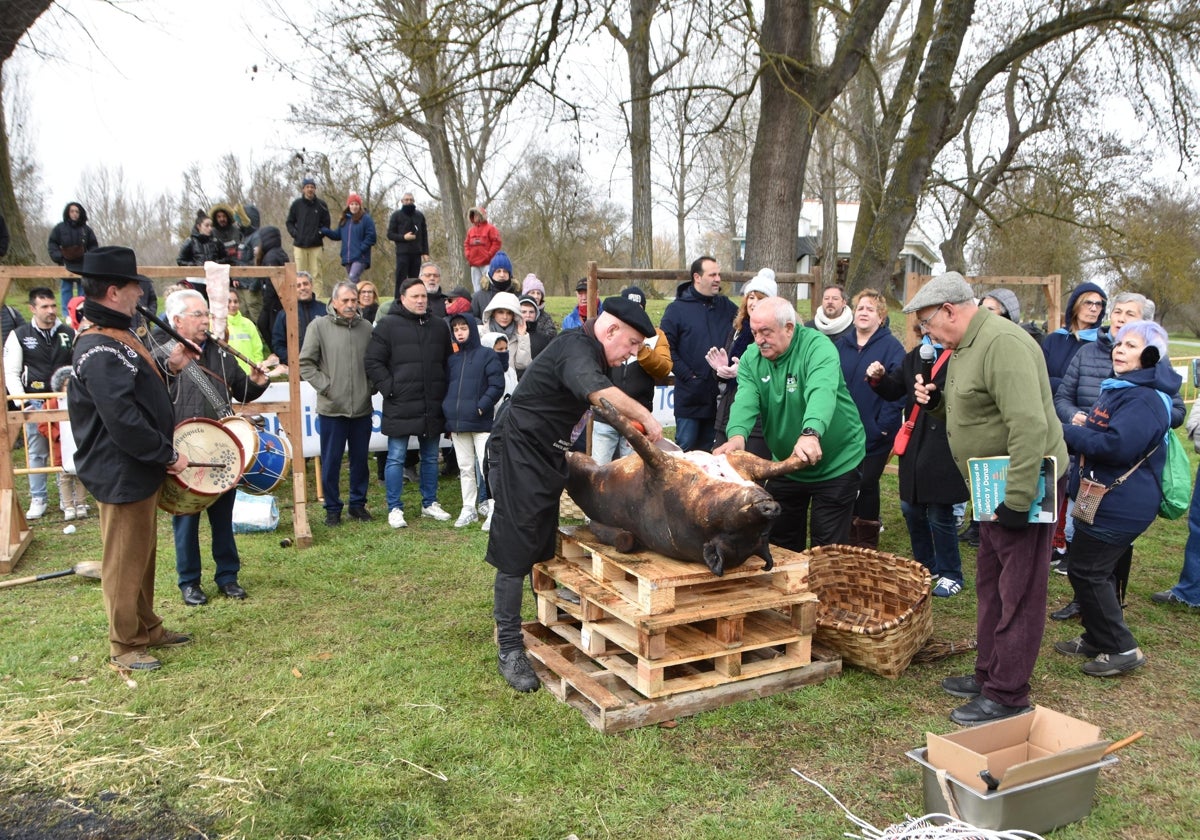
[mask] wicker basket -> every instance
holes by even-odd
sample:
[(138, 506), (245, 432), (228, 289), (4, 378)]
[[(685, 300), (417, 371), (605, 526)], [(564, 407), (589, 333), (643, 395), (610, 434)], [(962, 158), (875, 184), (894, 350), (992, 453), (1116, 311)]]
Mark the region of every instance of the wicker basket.
[(582, 520), (586, 518), (583, 512), (565, 490), (564, 490), (561, 496), (560, 503), (560, 519)]
[(820, 598), (815, 640), (840, 653), (844, 662), (891, 679), (897, 679), (932, 634), (931, 577), (924, 565), (910, 559), (869, 549), (831, 544), (808, 551), (810, 589)]

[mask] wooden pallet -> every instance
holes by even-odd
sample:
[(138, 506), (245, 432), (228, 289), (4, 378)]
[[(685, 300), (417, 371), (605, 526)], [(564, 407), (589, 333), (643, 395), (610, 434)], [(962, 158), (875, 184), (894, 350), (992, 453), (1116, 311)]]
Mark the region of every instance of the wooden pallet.
[(675, 610), (677, 596), (694, 587), (705, 587), (720, 581), (735, 581), (752, 578), (786, 594), (808, 591), (808, 556), (773, 546), (774, 569), (769, 572), (763, 572), (764, 562), (760, 557), (751, 557), (742, 566), (729, 570), (720, 578), (715, 577), (704, 564), (679, 560), (649, 551), (625, 554), (597, 540), (587, 527), (564, 526), (559, 528), (557, 559), (574, 564), (631, 606), (644, 613), (657, 614)]
[[(573, 644), (562, 639), (537, 621), (524, 625), (526, 647), (532, 664), (544, 686), (561, 701), (579, 710), (592, 727), (606, 734), (662, 723), (747, 700), (774, 695), (821, 682), (841, 672), (841, 659), (833, 652), (817, 647), (812, 648), (812, 660), (809, 664), (739, 680), (722, 682), (659, 698), (647, 698), (630, 687), (626, 678), (610, 668), (613, 659), (599, 660), (590, 657)], [(681, 669), (695, 668), (684, 664)]]
[(539, 623), (647, 698), (658, 698), (799, 668), (810, 665), (812, 636), (816, 629), (817, 597), (807, 590), (807, 559), (789, 551), (775, 570), (766, 573), (759, 557), (719, 579), (701, 564), (683, 562), (651, 552), (623, 554), (594, 543), (587, 529), (561, 529), (560, 556), (533, 569)]

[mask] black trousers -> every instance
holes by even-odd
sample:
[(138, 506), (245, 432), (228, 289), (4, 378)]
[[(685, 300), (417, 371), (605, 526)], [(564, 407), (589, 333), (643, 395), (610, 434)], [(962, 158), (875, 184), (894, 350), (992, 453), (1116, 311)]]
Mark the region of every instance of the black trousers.
[(853, 507), (860, 483), (861, 465), (837, 477), (820, 482), (800, 482), (785, 478), (770, 479), (764, 487), (782, 507), (782, 513), (771, 527), (770, 543), (798, 552), (807, 549), (809, 509), (811, 505), (811, 541), (813, 546), (849, 543)]
[(1117, 587), (1117, 569), (1123, 565), (1127, 568), (1132, 555), (1132, 544), (1112, 544), (1100, 541), (1077, 526), (1068, 557), (1068, 576), (1080, 607), (1085, 641), (1106, 653), (1122, 653), (1137, 647), (1137, 642), (1124, 620)]

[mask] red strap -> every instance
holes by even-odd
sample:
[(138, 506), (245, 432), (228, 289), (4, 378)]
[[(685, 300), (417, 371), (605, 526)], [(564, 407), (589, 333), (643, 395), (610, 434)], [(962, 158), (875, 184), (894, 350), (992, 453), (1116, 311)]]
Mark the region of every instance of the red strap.
[[(931, 380), (935, 377), (941, 368), (948, 359), (951, 354), (948, 350), (943, 350), (943, 353), (937, 359), (931, 369)], [(915, 423), (920, 411), (920, 405), (916, 404), (907, 420)]]

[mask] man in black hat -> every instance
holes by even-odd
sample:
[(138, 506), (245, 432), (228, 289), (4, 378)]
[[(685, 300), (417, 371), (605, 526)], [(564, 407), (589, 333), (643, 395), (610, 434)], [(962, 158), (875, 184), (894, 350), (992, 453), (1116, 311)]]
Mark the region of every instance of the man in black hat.
[[(576, 284), (577, 300), (577, 307), (564, 317), (562, 329), (566, 331), (580, 328), (587, 319), (587, 308), (588, 300), (587, 296), (588, 282), (586, 278), (580, 278)], [(598, 315), (604, 311), (604, 303), (599, 301), (597, 311)]]
[[(636, 353), (631, 355), (621, 363), (610, 367), (608, 374), (614, 385), (637, 401), (648, 410), (652, 411), (656, 385), (664, 383), (672, 368), (672, 359), (669, 343), (662, 330), (656, 328), (656, 336), (646, 339)], [(592, 457), (599, 464), (606, 464), (617, 458), (631, 454), (632, 446), (615, 428), (596, 419), (592, 425)], [(646, 295), (639, 287), (631, 286), (621, 291), (620, 297), (637, 304), (644, 310), (646, 306)]]
[(174, 418), (165, 378), (177, 375), (196, 354), (179, 344), (160, 367), (131, 329), (135, 308), (142, 291), (134, 251), (122, 246), (104, 246), (85, 253), (80, 269), (85, 300), (82, 310), (84, 320), (73, 353), (73, 376), (68, 385), (68, 410), (76, 446), (75, 464), (78, 476), (99, 503), (101, 536), (103, 542), (102, 589), (109, 622), (110, 666), (119, 670), (155, 670), (160, 662), (147, 649), (173, 647), (190, 643), (191, 637), (166, 629), (153, 607), (157, 536), (156, 505), (166, 474), (178, 474), (188, 466), (187, 457), (173, 449)]
[(643, 424), (651, 442), (661, 439), (663, 430), (650, 411), (613, 385), (606, 372), (637, 352), (645, 340), (655, 335), (654, 327), (640, 306), (625, 298), (613, 297), (605, 301), (605, 312), (579, 329), (559, 335), (526, 369), (506, 408), (496, 422), (489, 440), (487, 481), (494, 504), (486, 560), (497, 568), (494, 586), (494, 617), (498, 628), (499, 672), (514, 689), (524, 692), (534, 691), (540, 684), (525, 655), (521, 626), (522, 583), (535, 564), (553, 558), (560, 498), (568, 477), (565, 454), (571, 447), (571, 433), (589, 406), (604, 398), (626, 416)]

